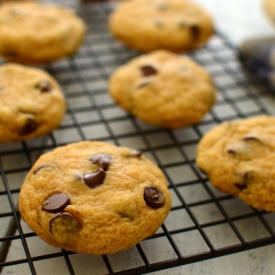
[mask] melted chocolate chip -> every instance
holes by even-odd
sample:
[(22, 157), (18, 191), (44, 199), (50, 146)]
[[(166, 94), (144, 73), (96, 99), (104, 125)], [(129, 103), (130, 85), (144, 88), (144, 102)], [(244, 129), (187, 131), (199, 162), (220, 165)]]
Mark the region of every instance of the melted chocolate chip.
[(227, 153), (235, 155), (233, 154), (236, 154), (236, 151), (233, 149), (229, 149), (228, 148)]
[(162, 192), (159, 188), (153, 186), (149, 186), (144, 189), (144, 199), (147, 205), (151, 207), (156, 209), (164, 206), (165, 200), (164, 194)]
[(144, 76), (147, 76), (157, 74), (157, 70), (153, 67), (149, 65), (145, 65), (141, 67), (141, 70)]
[(43, 81), (42, 81), (37, 84), (36, 84), (35, 88), (39, 89), (42, 93), (46, 92), (50, 92), (52, 89), (52, 87), (49, 81), (45, 80)]
[(38, 125), (35, 120), (34, 120), (31, 118), (27, 118), (27, 119), (23, 128), (20, 130), (19, 135), (21, 136), (29, 134), (33, 132), (37, 129)]
[(101, 167), (100, 170), (97, 172), (92, 174), (88, 174), (84, 175), (83, 179), (86, 184), (91, 188), (94, 188), (102, 184), (103, 184), (106, 174), (104, 170)]
[(44, 165), (43, 165), (36, 169), (33, 173), (33, 174), (37, 174), (40, 170), (47, 168), (53, 168), (56, 166), (52, 164), (46, 164)]
[(255, 141), (260, 142), (260, 139), (257, 137), (252, 135), (248, 135), (242, 140), (247, 141)]
[(55, 194), (47, 198), (43, 203), (42, 209), (45, 211), (55, 213), (62, 211), (66, 208), (66, 206), (70, 204), (70, 199), (67, 195), (62, 193), (57, 193), (59, 194)]
[(81, 228), (81, 226), (75, 218), (70, 213), (66, 212), (60, 212), (55, 215), (50, 221), (49, 226), (50, 232), (52, 236), (57, 242), (62, 243), (74, 242), (78, 238), (78, 234)]
[(128, 156), (131, 157), (137, 157), (138, 158), (142, 155), (142, 151), (138, 150), (132, 150), (129, 154)]
[(193, 40), (198, 40), (198, 39), (200, 36), (200, 27), (197, 25), (194, 24), (189, 26)]
[(247, 184), (240, 184), (236, 183), (234, 184), (238, 189), (243, 190), (247, 188)]
[(105, 154), (95, 154), (97, 155), (93, 155), (90, 159), (90, 161), (94, 164), (96, 164), (103, 168), (106, 171), (107, 170), (111, 162), (111, 157), (109, 155)]

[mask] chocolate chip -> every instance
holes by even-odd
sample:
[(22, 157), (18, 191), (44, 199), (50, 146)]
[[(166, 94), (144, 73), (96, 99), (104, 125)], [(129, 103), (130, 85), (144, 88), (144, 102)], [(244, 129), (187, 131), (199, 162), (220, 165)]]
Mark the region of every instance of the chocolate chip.
[(141, 70), (144, 76), (147, 76), (157, 74), (157, 70), (153, 67), (149, 65), (145, 65), (141, 67)]
[(36, 169), (33, 173), (33, 174), (37, 174), (40, 170), (47, 168), (53, 168), (56, 166), (52, 164), (46, 164), (44, 165), (43, 165)]
[(247, 184), (240, 184), (236, 183), (234, 184), (238, 189), (243, 190), (247, 188)]
[(193, 24), (189, 26), (189, 30), (190, 29), (193, 40), (198, 40), (198, 39), (200, 36), (200, 27), (197, 25)]
[(101, 167), (100, 170), (97, 172), (92, 174), (88, 174), (84, 175), (83, 179), (86, 184), (91, 188), (94, 188), (102, 184), (103, 184), (106, 174), (104, 170)]
[(256, 175), (256, 172), (251, 170), (249, 171), (242, 172), (237, 175), (237, 182), (233, 184), (239, 189), (242, 190), (246, 189), (251, 182), (252, 182)]
[(65, 209), (68, 204), (69, 206), (70, 202), (70, 198), (65, 194), (61, 193), (57, 193), (47, 198), (43, 203), (42, 209), (45, 211), (55, 213), (59, 212)]
[(91, 162), (98, 165), (104, 169), (106, 171), (108, 168), (111, 162), (111, 157), (109, 155), (105, 154), (95, 154), (97, 155), (93, 155), (90, 159)]
[(228, 148), (227, 153), (235, 155), (236, 153), (237, 152), (233, 149), (229, 149)]
[(68, 242), (73, 243), (78, 239), (78, 234), (81, 229), (81, 226), (77, 220), (70, 213), (66, 212), (60, 212), (55, 215), (50, 221), (49, 226), (50, 232), (52, 235), (53, 239), (60, 243), (64, 243), (67, 244)]
[(19, 135), (21, 136), (29, 134), (33, 132), (37, 129), (38, 125), (35, 120), (34, 120), (31, 118), (27, 118), (27, 119), (23, 128), (20, 130)]
[(52, 89), (52, 87), (49, 81), (45, 80), (43, 81), (42, 81), (37, 84), (36, 84), (35, 88), (39, 89), (41, 92), (50, 92)]
[(247, 141), (254, 141), (261, 142), (259, 138), (253, 135), (248, 135), (242, 140)]
[(142, 151), (138, 150), (132, 150), (129, 154), (128, 156), (131, 157), (140, 157), (142, 155)]
[(159, 188), (153, 186), (149, 186), (144, 189), (144, 199), (147, 205), (151, 207), (156, 209), (161, 207), (164, 206), (165, 200), (164, 194), (162, 192)]

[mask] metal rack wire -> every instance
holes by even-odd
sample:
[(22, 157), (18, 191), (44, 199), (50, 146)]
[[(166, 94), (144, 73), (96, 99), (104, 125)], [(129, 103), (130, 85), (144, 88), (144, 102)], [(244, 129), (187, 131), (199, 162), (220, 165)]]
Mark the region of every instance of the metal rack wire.
[[(211, 73), (218, 91), (218, 100), (214, 107), (200, 124), (176, 130), (169, 130), (147, 125), (121, 110), (108, 95), (108, 79), (113, 70), (138, 54), (117, 43), (108, 33), (107, 22), (108, 15), (114, 6), (110, 3), (91, 2), (83, 3), (66, 0), (65, 4), (76, 10), (88, 24), (88, 31), (85, 43), (76, 55), (45, 67), (58, 81), (62, 87), (67, 100), (68, 110), (62, 124), (56, 131), (45, 137), (25, 142), (0, 145), (0, 200), (2, 206), (0, 210), (0, 269), (3, 274), (81, 274), (143, 274), (168, 268), (193, 263), (275, 243), (275, 235), (274, 214), (251, 208), (237, 199), (219, 192), (212, 187), (205, 175), (200, 172), (195, 164), (196, 148), (198, 142), (205, 132), (223, 121), (233, 119), (263, 114), (272, 114), (272, 104), (266, 97), (269, 87), (244, 70), (238, 61), (237, 52), (224, 37), (218, 34), (204, 47), (189, 55)], [(82, 255), (48, 246), (36, 236), (20, 218), (17, 208), (17, 200), (21, 185), (25, 176), (35, 161), (41, 154), (61, 145), (76, 141), (93, 139), (105, 141), (118, 145), (131, 147), (142, 150), (144, 154), (159, 166), (166, 175), (173, 200), (171, 212), (165, 222), (154, 236), (143, 241), (132, 249), (113, 255), (94, 256), (90, 255)]]

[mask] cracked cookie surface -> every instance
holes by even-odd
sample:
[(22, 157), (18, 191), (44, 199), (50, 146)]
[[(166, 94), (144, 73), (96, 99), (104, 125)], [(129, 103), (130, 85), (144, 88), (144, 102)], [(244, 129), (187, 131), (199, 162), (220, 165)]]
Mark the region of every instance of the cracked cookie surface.
[(275, 121), (275, 117), (267, 116), (258, 116), (249, 118), (230, 121), (222, 123), (205, 134), (198, 145), (196, 162), (199, 168), (208, 175), (210, 182), (219, 190), (239, 198), (251, 206), (268, 211), (275, 211), (275, 171), (274, 167), (275, 147), (275, 129), (274, 125)]
[(154, 50), (163, 49), (175, 52), (183, 52), (192, 50), (206, 43), (212, 35), (214, 31), (213, 23), (210, 15), (199, 5), (190, 1), (182, 0), (131, 0), (120, 4), (114, 12), (110, 15), (109, 24), (109, 28), (114, 37), (129, 47), (142, 52), (149, 52)]
[(84, 141), (57, 148), (51, 152), (42, 155), (34, 165), (28, 174), (22, 186), (19, 198), (19, 210), (23, 218), (34, 232), (48, 243), (54, 246), (81, 253), (99, 255), (118, 252), (130, 248), (142, 240), (154, 234), (161, 225), (170, 211), (171, 203), (171, 198), (168, 190), (165, 176), (157, 166), (143, 156), (140, 151), (96, 141)]
[(47, 64), (55, 61), (61, 58), (74, 54), (81, 45), (85, 34), (86, 28), (84, 21), (68, 8), (28, 1), (24, 2), (12, 2), (1, 5), (0, 10), (0, 53), (5, 59), (9, 61), (27, 64)]
[(151, 53), (142, 55), (134, 58), (120, 67), (111, 75), (109, 83), (109, 92), (116, 102), (119, 105), (128, 112), (149, 124), (170, 128), (177, 128), (193, 124), (199, 122), (215, 103), (216, 91), (209, 73), (202, 67), (186, 56), (182, 56), (163, 50), (159, 50)]
[(45, 71), (40, 69), (28, 67), (22, 65), (12, 64), (5, 64), (0, 66), (0, 142), (8, 142), (26, 140), (47, 134), (59, 126), (66, 110), (65, 100), (60, 87), (56, 80)]

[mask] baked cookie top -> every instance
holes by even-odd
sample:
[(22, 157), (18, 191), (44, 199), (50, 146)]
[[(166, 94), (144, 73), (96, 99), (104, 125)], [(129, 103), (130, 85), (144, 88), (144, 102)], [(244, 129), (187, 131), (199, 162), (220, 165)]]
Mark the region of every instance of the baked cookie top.
[(186, 56), (182, 56), (163, 50), (159, 50), (151, 53), (142, 55), (131, 60), (117, 69), (110, 77), (109, 86), (109, 91), (111, 95), (119, 105), (127, 111), (146, 123), (171, 128), (176, 128), (196, 123), (200, 121), (207, 111), (209, 111), (215, 101), (216, 91), (210, 76), (206, 70)]
[(54, 5), (50, 5), (29, 1), (24, 2), (11, 2), (0, 5), (0, 54), (7, 60), (29, 64), (44, 64), (52, 62), (58, 59), (75, 53), (82, 43), (86, 28), (84, 21), (71, 10), (67, 8)]
[(149, 52), (154, 50), (163, 49), (175, 52), (182, 52), (191, 50), (204, 44), (212, 35), (214, 31), (213, 23), (211, 17), (202, 7), (195, 3), (184, 0), (132, 0), (121, 3), (111, 14), (109, 20), (109, 28), (114, 37), (133, 49), (144, 52)]
[(5, 142), (25, 140), (40, 136), (47, 134), (57, 127), (58, 127), (63, 117), (66, 110), (65, 100), (60, 87), (53, 77), (50, 76), (47, 72), (40, 69), (33, 68), (11, 63), (12, 64), (5, 64), (0, 66), (0, 142)]
[(19, 199), (19, 209), (23, 218), (34, 232), (51, 245), (73, 251), (78, 252), (98, 255), (117, 252), (132, 247), (145, 238), (153, 235), (166, 218), (171, 206), (171, 199), (164, 175), (158, 167), (143, 156), (140, 151), (95, 141), (84, 141), (60, 147), (41, 156), (29, 172), (22, 186)]
[(275, 148), (275, 117), (265, 116), (254, 117), (225, 122), (206, 133), (198, 144), (196, 161), (199, 168), (207, 174), (212, 184), (222, 192), (230, 194), (239, 198), (251, 206), (269, 211), (275, 211), (275, 172), (274, 168)]
[(271, 21), (274, 26), (275, 24), (275, 2), (272, 0), (262, 0), (263, 8), (265, 12), (265, 13)]

